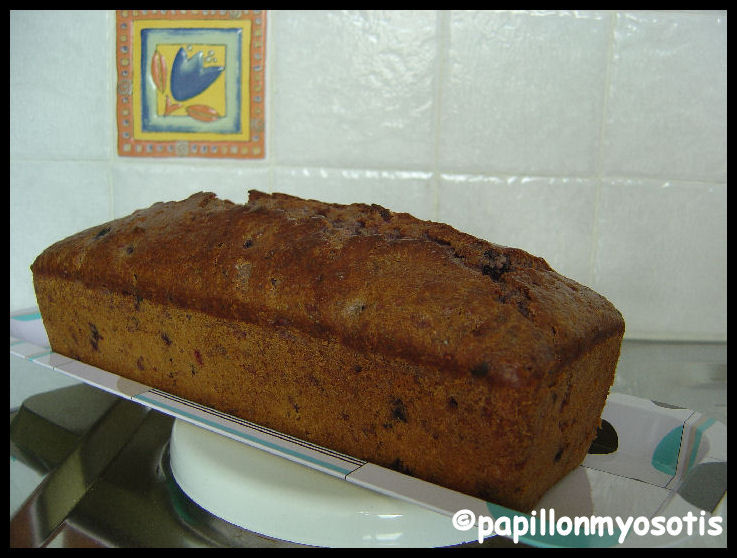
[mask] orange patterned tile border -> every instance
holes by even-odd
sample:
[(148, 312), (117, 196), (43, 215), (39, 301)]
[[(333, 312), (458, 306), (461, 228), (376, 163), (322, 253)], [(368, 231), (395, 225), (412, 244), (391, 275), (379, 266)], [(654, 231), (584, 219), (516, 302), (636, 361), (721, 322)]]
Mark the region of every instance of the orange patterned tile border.
[(116, 16), (117, 102), (117, 142), (119, 156), (140, 157), (264, 158), (265, 125), (265, 64), (266, 10), (118, 10)]

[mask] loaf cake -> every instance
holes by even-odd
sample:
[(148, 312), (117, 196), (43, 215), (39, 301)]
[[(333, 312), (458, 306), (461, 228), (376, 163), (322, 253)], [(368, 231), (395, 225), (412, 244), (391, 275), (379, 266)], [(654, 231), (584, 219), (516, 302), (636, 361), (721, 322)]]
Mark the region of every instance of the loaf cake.
[(582, 462), (594, 437), (614, 375), (624, 331), (623, 317), (606, 298), (552, 270), (542, 258), (470, 236), (448, 226), (368, 204), (340, 205), (251, 190), (248, 204), (236, 204), (202, 192), (181, 201), (161, 203), (74, 235), (47, 248), (31, 265), (37, 299), (52, 350), (114, 373), (299, 438), (520, 511), (528, 511), (551, 486)]

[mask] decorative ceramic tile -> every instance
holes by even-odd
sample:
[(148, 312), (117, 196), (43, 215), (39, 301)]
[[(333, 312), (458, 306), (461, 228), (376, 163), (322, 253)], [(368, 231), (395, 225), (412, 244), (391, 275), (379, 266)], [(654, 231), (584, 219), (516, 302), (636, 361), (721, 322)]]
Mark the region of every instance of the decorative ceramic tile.
[(265, 12), (257, 10), (118, 10), (116, 19), (118, 151), (123, 156), (156, 157), (264, 158), (264, 110)]

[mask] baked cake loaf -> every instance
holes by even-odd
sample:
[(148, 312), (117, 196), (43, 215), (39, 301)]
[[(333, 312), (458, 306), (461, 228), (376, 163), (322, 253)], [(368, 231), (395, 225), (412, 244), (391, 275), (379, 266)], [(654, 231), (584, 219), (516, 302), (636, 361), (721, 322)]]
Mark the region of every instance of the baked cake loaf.
[(614, 375), (625, 325), (619, 312), (602, 296), (552, 270), (543, 259), (464, 234), (445, 224), (424, 221), (374, 205), (340, 205), (252, 191), (247, 205), (220, 200), (212, 193), (198, 193), (183, 201), (162, 203), (72, 236), (46, 249), (32, 265), (37, 300), (53, 350), (117, 374), (314, 443), (521, 511), (528, 511), (551, 486), (582, 462), (596, 433)]

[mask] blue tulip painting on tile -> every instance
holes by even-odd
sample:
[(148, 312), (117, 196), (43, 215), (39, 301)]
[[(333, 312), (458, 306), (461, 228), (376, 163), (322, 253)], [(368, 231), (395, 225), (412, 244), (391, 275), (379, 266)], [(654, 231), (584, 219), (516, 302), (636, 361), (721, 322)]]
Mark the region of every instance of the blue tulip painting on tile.
[(192, 98), (206, 90), (220, 75), (224, 71), (224, 66), (214, 66), (204, 67), (204, 55), (201, 50), (189, 58), (184, 48), (180, 48), (177, 53), (172, 66), (170, 87), (173, 98), (178, 101), (184, 101)]
[(116, 15), (116, 44), (118, 151), (120, 155), (143, 157), (263, 158), (264, 153), (264, 93), (266, 12), (261, 10), (117, 10)]

